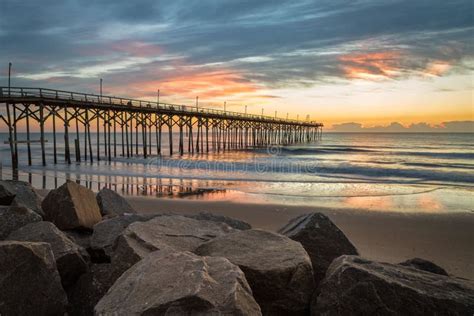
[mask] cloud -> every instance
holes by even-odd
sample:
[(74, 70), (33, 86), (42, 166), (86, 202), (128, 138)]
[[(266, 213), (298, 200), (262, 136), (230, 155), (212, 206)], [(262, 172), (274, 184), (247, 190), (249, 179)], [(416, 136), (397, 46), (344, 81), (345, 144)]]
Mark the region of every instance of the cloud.
[[(89, 89), (99, 77), (106, 77), (109, 84), (118, 84), (114, 89), (129, 92), (123, 78), (149, 85), (168, 85), (178, 92), (186, 89), (168, 82), (185, 82), (185, 78), (192, 78), (191, 94), (195, 92), (197, 81), (196, 68), (202, 68), (200, 72), (211, 85), (219, 81), (209, 79), (208, 73), (238, 73), (237, 84), (243, 82), (256, 88), (306, 87), (343, 80), (366, 80), (401, 79), (412, 76), (426, 77), (443, 75), (465, 69), (466, 61), (474, 58), (473, 46), (469, 44), (473, 36), (472, 2), (468, 0), (426, 1), (392, 0), (388, 1), (368, 0), (349, 1), (341, 0), (307, 0), (215, 1), (211, 0), (195, 1), (184, 0), (168, 1), (140, 0), (126, 2), (107, 0), (90, 3), (86, 1), (32, 0), (2, 0), (0, 4), (0, 42), (4, 43), (0, 60), (0, 66), (14, 61), (15, 83), (35, 86), (63, 82), (61, 88)], [(223, 88), (226, 93), (240, 93), (244, 86), (240, 85), (235, 89)]]
[(440, 125), (436, 125), (434, 126), (424, 122), (416, 123), (410, 125), (406, 127), (396, 121), (387, 126), (364, 127), (362, 124), (353, 122), (339, 124), (335, 124), (327, 131), (331, 132), (360, 133), (366, 132), (389, 133), (401, 133), (406, 132), (410, 133), (429, 132), (456, 133), (474, 133), (474, 121), (451, 121), (447, 122), (444, 122)]
[(401, 53), (387, 51), (389, 52), (377, 52), (362, 54), (349, 54), (340, 56), (339, 59), (341, 61), (343, 70), (347, 78), (358, 78), (367, 79), (386, 78), (394, 76), (400, 71), (399, 65), (401, 57)]
[(210, 71), (196, 72), (184, 75), (173, 75), (157, 81), (139, 80), (124, 82), (124, 87), (120, 84), (116, 84), (108, 91), (113, 94), (120, 94), (125, 88), (132, 97), (144, 97), (155, 96), (158, 88), (166, 95), (172, 95), (190, 99), (198, 95), (201, 99), (209, 99), (223, 97), (223, 96), (245, 94), (257, 92), (259, 89), (258, 85), (246, 79), (240, 74), (230, 71)]

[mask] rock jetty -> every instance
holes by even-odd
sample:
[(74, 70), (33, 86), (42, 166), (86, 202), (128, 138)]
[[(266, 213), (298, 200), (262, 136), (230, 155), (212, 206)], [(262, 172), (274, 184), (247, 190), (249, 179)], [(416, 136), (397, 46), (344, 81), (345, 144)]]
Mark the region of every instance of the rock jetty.
[(472, 281), (449, 275), (442, 267), (421, 258), (415, 258), (396, 264), (377, 262), (361, 257), (355, 247), (339, 228), (325, 215), (317, 212), (296, 217), (276, 233), (253, 228), (243, 221), (209, 213), (182, 216), (169, 213), (165, 214), (142, 215), (131, 207), (119, 194), (104, 188), (97, 194), (79, 184), (68, 181), (56, 190), (51, 190), (43, 201), (29, 184), (19, 181), (0, 181), (0, 315), (308, 315), (474, 315), (474, 285)]

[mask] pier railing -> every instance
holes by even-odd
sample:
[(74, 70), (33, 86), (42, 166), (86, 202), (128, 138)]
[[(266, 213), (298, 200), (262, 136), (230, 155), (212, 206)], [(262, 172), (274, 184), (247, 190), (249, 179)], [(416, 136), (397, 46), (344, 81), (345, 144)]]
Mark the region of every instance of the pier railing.
[(307, 126), (323, 126), (323, 124), (313, 121), (307, 121), (291, 119), (284, 119), (276, 117), (262, 115), (250, 114), (232, 111), (225, 111), (204, 107), (188, 106), (184, 105), (135, 99), (121, 97), (100, 95), (43, 88), (19, 87), (0, 87), (0, 101), (3, 100), (23, 98), (27, 99), (32, 98), (38, 99), (87, 103), (89, 104), (108, 105), (128, 107), (140, 109), (147, 108), (151, 110), (175, 112), (179, 114), (193, 114), (204, 115), (208, 114), (216, 116), (243, 119), (266, 121), (270, 123), (295, 124), (299, 124)]

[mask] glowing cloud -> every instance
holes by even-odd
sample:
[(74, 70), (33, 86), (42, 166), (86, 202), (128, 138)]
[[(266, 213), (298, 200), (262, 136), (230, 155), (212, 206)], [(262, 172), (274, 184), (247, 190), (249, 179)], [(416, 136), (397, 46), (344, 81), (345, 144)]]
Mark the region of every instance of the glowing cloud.
[(428, 65), (426, 69), (425, 74), (429, 76), (440, 76), (444, 74), (451, 69), (451, 65), (449, 63), (441, 61), (436, 61), (429, 64)]
[(401, 57), (401, 52), (374, 52), (376, 53), (356, 54), (349, 54), (339, 57), (339, 59), (342, 64), (342, 68), (347, 78), (352, 79), (362, 79), (375, 80), (393, 77), (399, 73), (399, 69), (398, 65)]
[[(129, 92), (136, 96), (155, 96), (158, 88), (168, 96), (175, 96), (189, 98), (193, 98), (197, 96), (208, 99), (218, 98), (223, 96), (230, 97), (245, 94), (254, 94), (260, 90), (260, 86), (244, 78), (244, 76), (232, 70), (218, 70), (216, 71), (207, 71), (203, 72), (177, 75), (168, 77), (162, 80), (140, 81), (133, 82), (126, 87)], [(123, 91), (124, 87), (115, 87), (114, 90)]]

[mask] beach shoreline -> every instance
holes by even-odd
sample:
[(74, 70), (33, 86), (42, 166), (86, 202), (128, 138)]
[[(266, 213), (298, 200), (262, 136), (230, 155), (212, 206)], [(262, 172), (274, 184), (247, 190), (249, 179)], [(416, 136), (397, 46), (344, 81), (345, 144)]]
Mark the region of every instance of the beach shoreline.
[(401, 262), (407, 259), (418, 257), (432, 261), (446, 269), (451, 274), (455, 276), (474, 280), (474, 254), (471, 249), (474, 244), (474, 214), (465, 212), (455, 213), (425, 213), (411, 212), (407, 213), (374, 211), (366, 211), (355, 209), (336, 209), (305, 206), (296, 206), (276, 204), (257, 204), (227, 201), (212, 201), (171, 198), (155, 198), (149, 197), (127, 196), (126, 198), (135, 209), (144, 214), (159, 213), (193, 214), (201, 212), (210, 212), (246, 221), (255, 228), (276, 231), (291, 219), (299, 215), (312, 212), (320, 212), (326, 214), (346, 235), (357, 248), (361, 256), (374, 260), (395, 263)]

